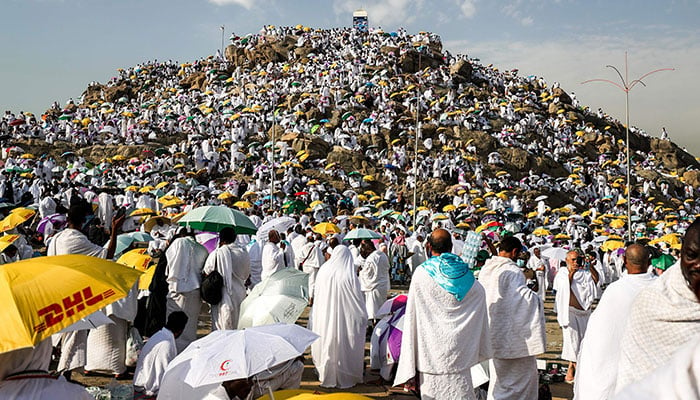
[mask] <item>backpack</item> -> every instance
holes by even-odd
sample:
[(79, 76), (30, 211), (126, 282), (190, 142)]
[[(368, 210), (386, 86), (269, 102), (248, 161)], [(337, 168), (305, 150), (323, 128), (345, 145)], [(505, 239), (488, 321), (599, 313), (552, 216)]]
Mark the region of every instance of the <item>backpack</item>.
[(222, 299), (222, 291), (224, 283), (222, 275), (218, 271), (214, 270), (209, 274), (203, 276), (200, 286), (201, 299), (211, 305), (216, 305), (220, 303)]

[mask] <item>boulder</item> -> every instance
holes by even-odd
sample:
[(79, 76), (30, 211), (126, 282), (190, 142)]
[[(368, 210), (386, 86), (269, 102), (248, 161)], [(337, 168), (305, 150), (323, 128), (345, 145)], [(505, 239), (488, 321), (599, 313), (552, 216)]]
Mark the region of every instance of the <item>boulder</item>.
[(196, 89), (202, 91), (206, 91), (207, 80), (205, 72), (195, 72), (186, 77), (180, 81), (180, 85), (185, 89)]
[(700, 188), (700, 171), (696, 170), (689, 170), (691, 171), (686, 171), (683, 175), (683, 181), (685, 184), (693, 186), (695, 189)]
[(468, 61), (464, 60), (460, 60), (454, 64), (450, 67), (450, 74), (454, 82), (458, 84), (463, 83), (470, 81), (472, 74), (473, 70), (473, 66)]
[(553, 97), (559, 97), (559, 101), (565, 104), (570, 105), (572, 104), (572, 100), (571, 98), (563, 89), (559, 88), (555, 88), (552, 92)]

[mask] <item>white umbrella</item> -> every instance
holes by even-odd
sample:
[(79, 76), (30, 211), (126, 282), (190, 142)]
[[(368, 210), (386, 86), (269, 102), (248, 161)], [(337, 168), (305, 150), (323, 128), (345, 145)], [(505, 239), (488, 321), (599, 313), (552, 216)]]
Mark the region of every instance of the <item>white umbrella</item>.
[(543, 258), (547, 258), (551, 260), (561, 260), (559, 261), (565, 260), (568, 250), (560, 247), (552, 247), (541, 251), (541, 255)]
[(240, 329), (274, 323), (294, 323), (308, 305), (308, 274), (291, 268), (287, 268), (276, 272), (259, 284), (255, 286), (251, 292), (241, 304), (238, 327)]
[[(167, 366), (159, 394), (161, 398), (199, 398), (183, 392), (189, 388), (196, 390), (202, 386), (208, 386), (209, 391), (222, 382), (250, 377), (301, 355), (319, 336), (309, 330), (297, 325), (285, 324), (278, 324), (239, 330), (217, 330), (202, 338), (193, 342)], [(177, 386), (177, 391), (170, 389), (166, 394), (162, 391), (173, 383)]]
[(275, 230), (281, 233), (285, 233), (289, 227), (293, 226), (297, 222), (294, 218), (286, 216), (275, 218), (266, 222), (259, 227), (255, 237), (258, 242), (264, 242), (268, 240), (268, 235), (271, 230)]
[(545, 195), (541, 195), (535, 198), (536, 203), (537, 202), (545, 200), (549, 197)]

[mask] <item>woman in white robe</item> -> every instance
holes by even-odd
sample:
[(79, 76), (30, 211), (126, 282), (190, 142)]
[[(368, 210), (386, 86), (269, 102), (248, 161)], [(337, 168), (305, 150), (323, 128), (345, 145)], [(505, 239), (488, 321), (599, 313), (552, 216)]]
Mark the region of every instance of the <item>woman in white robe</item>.
[(334, 249), (330, 258), (319, 271), (316, 282), (314, 305), (311, 312), (312, 331), (320, 335), (320, 339), (312, 344), (311, 351), (314, 364), (318, 372), (322, 387), (348, 388), (363, 381), (364, 363), (364, 349), (367, 320), (364, 297), (361, 291), (350, 251), (347, 247), (339, 245)]

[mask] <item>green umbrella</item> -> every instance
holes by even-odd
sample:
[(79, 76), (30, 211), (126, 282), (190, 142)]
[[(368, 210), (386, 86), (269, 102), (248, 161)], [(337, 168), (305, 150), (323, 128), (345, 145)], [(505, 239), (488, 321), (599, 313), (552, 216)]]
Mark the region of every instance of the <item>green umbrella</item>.
[[(121, 234), (117, 236), (117, 242), (115, 250), (115, 256), (119, 256), (135, 242), (146, 242), (154, 240), (152, 236), (149, 234), (141, 232), (130, 232), (132, 233)], [(103, 246), (107, 249), (108, 243)]]
[(320, 125), (318, 124), (314, 125), (313, 125), (310, 131), (311, 134), (315, 133), (320, 127)]
[(673, 257), (667, 254), (662, 254), (658, 257), (654, 258), (651, 259), (651, 263), (653, 267), (664, 271), (674, 264), (676, 261)]
[(244, 214), (240, 212), (224, 206), (204, 206), (193, 209), (183, 216), (177, 223), (183, 226), (190, 227), (196, 230), (211, 232), (220, 232), (223, 228), (230, 227), (234, 229), (238, 234), (255, 234), (258, 230), (251, 220)]
[(350, 231), (342, 240), (365, 239), (369, 240), (374, 239), (379, 239), (383, 237), (381, 235), (371, 230), (363, 228), (359, 228)]
[(298, 211), (302, 211), (306, 209), (307, 205), (302, 201), (298, 200), (294, 200), (285, 203), (282, 208), (284, 209), (285, 214), (290, 214)]

